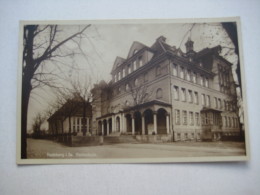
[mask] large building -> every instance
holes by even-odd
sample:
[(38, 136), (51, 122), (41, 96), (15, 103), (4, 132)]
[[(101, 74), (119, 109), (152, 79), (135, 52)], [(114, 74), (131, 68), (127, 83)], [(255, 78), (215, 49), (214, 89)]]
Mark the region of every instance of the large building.
[(238, 114), (236, 111), (236, 88), (232, 73), (232, 64), (219, 55), (222, 47), (206, 48), (197, 52), (193, 50), (193, 41), (189, 38), (186, 43), (186, 53), (177, 48), (166, 43), (166, 37), (160, 36), (151, 47), (138, 42), (133, 43), (126, 58), (116, 57), (111, 73), (112, 79), (110, 83), (102, 82), (96, 85), (92, 91), (94, 99), (93, 104), (93, 128), (100, 134), (107, 135), (115, 135), (130, 134), (141, 140), (147, 139), (150, 135), (157, 135), (157, 139), (167, 141), (202, 140), (218, 140), (224, 137), (239, 136), (239, 125)]

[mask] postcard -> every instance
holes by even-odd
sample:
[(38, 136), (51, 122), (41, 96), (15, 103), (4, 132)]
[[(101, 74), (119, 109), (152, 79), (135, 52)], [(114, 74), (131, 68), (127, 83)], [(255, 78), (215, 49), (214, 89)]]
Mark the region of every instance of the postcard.
[(53, 164), (76, 163), (157, 163), (190, 162), (249, 161), (249, 146), (245, 86), (240, 19), (236, 18), (173, 19), (98, 20), (74, 21), (20, 21), (17, 112), (17, 164)]

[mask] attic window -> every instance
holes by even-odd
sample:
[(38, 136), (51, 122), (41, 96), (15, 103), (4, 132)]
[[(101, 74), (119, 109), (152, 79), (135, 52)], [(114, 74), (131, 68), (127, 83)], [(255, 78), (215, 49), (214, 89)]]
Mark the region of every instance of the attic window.
[(138, 51), (136, 48), (133, 53), (133, 55), (137, 53)]

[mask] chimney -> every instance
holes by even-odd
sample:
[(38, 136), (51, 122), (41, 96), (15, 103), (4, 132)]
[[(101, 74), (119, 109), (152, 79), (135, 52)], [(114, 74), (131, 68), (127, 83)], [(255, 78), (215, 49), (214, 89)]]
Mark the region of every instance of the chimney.
[(193, 43), (195, 43), (191, 40), (190, 36), (185, 44), (186, 48), (186, 53), (194, 52), (193, 51)]
[(156, 40), (160, 42), (165, 42), (166, 40), (167, 39), (163, 36), (161, 36), (156, 39)]

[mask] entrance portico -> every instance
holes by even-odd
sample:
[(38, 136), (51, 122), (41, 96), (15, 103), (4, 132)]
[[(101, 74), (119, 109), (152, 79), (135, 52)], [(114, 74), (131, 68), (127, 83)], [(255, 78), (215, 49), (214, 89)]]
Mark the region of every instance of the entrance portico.
[(120, 112), (115, 114), (111, 114), (106, 116), (101, 117), (98, 119), (98, 123), (101, 124), (101, 131), (102, 135), (106, 135), (115, 134), (115, 132), (119, 132), (124, 134), (137, 135), (146, 135), (167, 134), (171, 134), (170, 123), (171, 109), (171, 105), (166, 103), (155, 100), (150, 102), (131, 107)]

